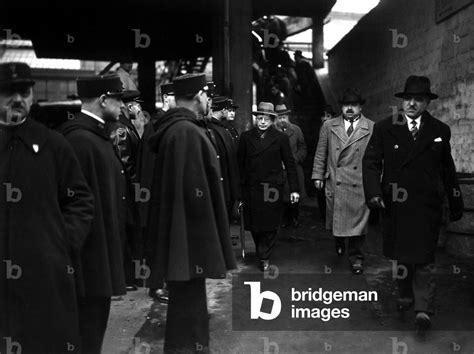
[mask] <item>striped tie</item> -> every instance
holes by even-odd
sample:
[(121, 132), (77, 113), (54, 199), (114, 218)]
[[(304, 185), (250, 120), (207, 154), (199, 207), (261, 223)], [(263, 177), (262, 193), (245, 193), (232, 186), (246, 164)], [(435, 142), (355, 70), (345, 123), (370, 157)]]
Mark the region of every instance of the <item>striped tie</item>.
[(348, 121), (350, 122), (350, 126), (347, 130), (347, 135), (350, 136), (351, 136), (351, 133), (352, 135), (354, 129), (353, 128), (353, 123), (355, 122), (351, 121)]
[(412, 120), (411, 122), (412, 126), (410, 130), (410, 131), (412, 135), (414, 140), (416, 140), (418, 135), (419, 131), (417, 127), (417, 124), (415, 120)]

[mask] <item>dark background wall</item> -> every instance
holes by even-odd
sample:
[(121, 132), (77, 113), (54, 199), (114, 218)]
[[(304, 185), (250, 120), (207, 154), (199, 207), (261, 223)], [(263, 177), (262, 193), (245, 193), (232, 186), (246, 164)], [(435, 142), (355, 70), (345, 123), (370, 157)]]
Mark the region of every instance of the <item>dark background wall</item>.
[(440, 98), (431, 102), (429, 109), (433, 115), (449, 125), (452, 132), (451, 142), (457, 171), (474, 173), (474, 4), (468, 6), (440, 23), (436, 23), (435, 0), (382, 0), (380, 4), (364, 17), (350, 33), (329, 52), (329, 74), (330, 92), (324, 92), (333, 107), (339, 107), (335, 100), (347, 85), (357, 87), (367, 99), (364, 111), (368, 117), (375, 121), (390, 116), (400, 105), (400, 100), (392, 96), (396, 92), (402, 91), (406, 78), (412, 74), (429, 76), (432, 83), (432, 91), (438, 94)]

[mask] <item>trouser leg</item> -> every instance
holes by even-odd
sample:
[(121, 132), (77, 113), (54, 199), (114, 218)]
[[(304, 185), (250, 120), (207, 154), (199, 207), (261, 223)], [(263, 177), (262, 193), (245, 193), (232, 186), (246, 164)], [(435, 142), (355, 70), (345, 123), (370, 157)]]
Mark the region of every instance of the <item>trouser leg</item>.
[(259, 232), (252, 232), (252, 236), (254, 240), (256, 246), (257, 256), (260, 260), (268, 260), (276, 243), (276, 231), (263, 231)]
[(357, 260), (362, 260), (364, 259), (364, 255), (362, 251), (362, 248), (364, 244), (365, 240), (365, 235), (361, 235), (359, 236), (354, 236), (348, 237), (348, 252), (349, 260), (353, 263)]
[(81, 352), (85, 354), (100, 354), (109, 316), (110, 310), (111, 299), (106, 297), (100, 298), (85, 297), (79, 299), (78, 307), (79, 313), (79, 324), (81, 339)]
[(167, 281), (169, 292), (169, 300), (167, 312), (164, 353), (209, 353), (209, 320), (207, 306), (205, 278), (198, 278), (187, 281)]
[(397, 269), (398, 273), (393, 275), (396, 276), (398, 286), (399, 294), (399, 299), (414, 299), (413, 283), (413, 265), (405, 263), (398, 263)]
[(417, 312), (421, 311), (425, 312), (429, 314), (434, 314), (435, 283), (434, 274), (435, 267), (433, 263), (426, 263), (424, 264), (416, 264), (414, 265), (412, 282), (413, 286), (413, 290), (415, 301), (415, 311)]

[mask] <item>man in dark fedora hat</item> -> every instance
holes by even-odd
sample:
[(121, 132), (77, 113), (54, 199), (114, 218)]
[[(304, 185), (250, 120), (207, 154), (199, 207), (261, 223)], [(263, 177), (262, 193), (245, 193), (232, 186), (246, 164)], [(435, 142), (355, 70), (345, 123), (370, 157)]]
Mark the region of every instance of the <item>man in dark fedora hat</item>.
[(447, 196), (452, 221), (462, 218), (463, 202), (456, 175), (455, 167), (451, 154), (450, 140), (451, 134), (448, 126), (432, 116), (426, 110), (431, 100), (439, 97), (430, 91), (430, 80), (423, 76), (410, 76), (406, 81), (404, 91), (394, 95), (402, 99), (402, 113), (375, 123), (373, 134), (366, 151), (363, 162), (363, 177), (365, 196), (369, 208), (383, 209), (382, 213), (384, 244), (384, 255), (398, 263), (393, 276), (398, 281), (399, 295), (397, 309), (402, 312), (413, 306), (416, 313), (415, 322), (419, 329), (429, 328), (434, 310), (434, 296), (435, 286), (433, 277), (436, 247), (441, 225), (443, 199)]
[[(279, 115), (276, 119), (275, 126), (278, 130), (286, 134), (289, 138), (291, 151), (295, 161), (300, 188), (300, 200), (306, 196), (304, 185), (304, 174), (302, 165), (307, 155), (307, 149), (302, 130), (298, 125), (291, 123), (289, 119), (291, 111), (285, 104), (275, 106), (275, 112)], [(283, 196), (283, 209), (281, 226), (284, 227), (291, 224), (296, 229), (299, 225), (299, 201), (294, 203), (290, 203), (290, 194), (288, 182), (286, 180)], [(294, 236), (291, 236), (291, 240), (295, 240)]]
[(126, 172), (116, 151), (111, 143), (105, 124), (117, 121), (121, 112), (123, 91), (120, 78), (114, 74), (77, 79), (77, 92), (82, 102), (82, 110), (72, 119), (63, 124), (60, 129), (75, 151), (87, 181), (96, 201), (96, 209), (91, 230), (86, 240), (79, 258), (77, 272), (79, 299), (79, 318), (83, 353), (100, 353), (110, 311), (111, 297), (125, 294), (125, 287), (123, 253), (123, 243), (126, 233), (127, 207), (127, 191)]
[(30, 111), (33, 101), (33, 81), (30, 68), (26, 63), (9, 62), (0, 64), (0, 313), (0, 353), (81, 353), (75, 278), (74, 258), (86, 239), (94, 213), (94, 200), (73, 150), (61, 134), (47, 128), (31, 118)]
[(366, 102), (357, 90), (349, 88), (344, 91), (342, 99), (338, 102), (342, 105), (342, 115), (328, 120), (323, 123), (314, 160), (312, 177), (318, 190), (325, 188), (326, 202), (326, 228), (332, 231), (335, 238), (336, 254), (341, 257), (345, 252), (347, 238), (348, 240), (348, 255), (353, 274), (359, 274), (363, 272), (363, 261), (364, 257), (362, 248), (368, 229), (369, 210), (365, 204), (364, 192), (362, 182), (362, 159), (372, 133), (374, 123), (362, 114), (362, 105)]
[(242, 192), (245, 229), (251, 231), (256, 247), (257, 256), (259, 261), (259, 268), (263, 271), (269, 270), (269, 260), (276, 242), (276, 235), (280, 221), (283, 198), (283, 189), (286, 179), (289, 184), (290, 202), (295, 203), (299, 201), (299, 194), (300, 190), (297, 171), (288, 136), (274, 128), (273, 124), (277, 116), (272, 103), (268, 102), (261, 102), (258, 106), (257, 111), (252, 112), (256, 115), (256, 127), (242, 134), (239, 143), (238, 158)]
[(209, 324), (206, 295), (205, 278), (225, 278), (227, 270), (236, 268), (235, 258), (231, 243), (219, 158), (216, 148), (216, 138), (208, 128), (203, 117), (208, 116), (209, 104), (207, 92), (209, 88), (204, 74), (189, 74), (176, 78), (173, 82), (177, 108), (170, 110), (157, 121), (155, 134), (150, 138), (150, 146), (156, 154), (147, 237), (150, 241), (151, 255), (148, 263), (151, 269), (150, 288), (160, 288), (165, 278), (169, 292), (164, 349), (165, 353), (209, 351)]

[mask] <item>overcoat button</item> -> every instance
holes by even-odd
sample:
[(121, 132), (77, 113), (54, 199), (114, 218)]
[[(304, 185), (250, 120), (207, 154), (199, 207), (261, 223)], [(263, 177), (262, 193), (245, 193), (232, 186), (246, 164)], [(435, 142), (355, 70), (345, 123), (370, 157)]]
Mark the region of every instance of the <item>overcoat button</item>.
[(342, 183), (338, 181), (336, 184), (339, 185)]
[(398, 145), (394, 145), (394, 149), (398, 149), (400, 147)]

